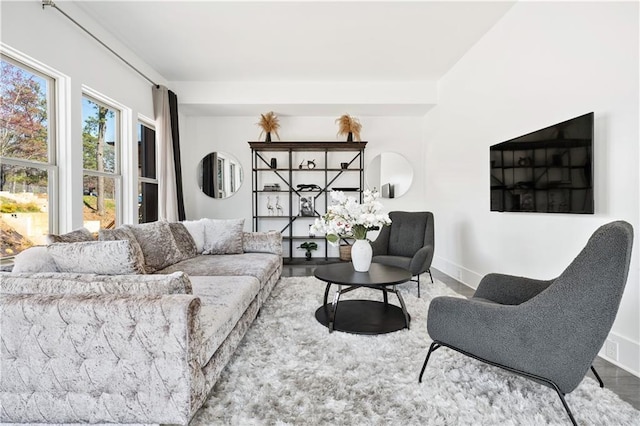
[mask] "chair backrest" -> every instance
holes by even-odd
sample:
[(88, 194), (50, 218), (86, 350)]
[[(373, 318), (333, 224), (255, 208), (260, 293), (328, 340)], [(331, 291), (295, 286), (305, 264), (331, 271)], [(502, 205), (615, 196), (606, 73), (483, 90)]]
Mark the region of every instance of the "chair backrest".
[(432, 212), (415, 212), (393, 211), (389, 215), (392, 222), (390, 226), (387, 254), (397, 256), (413, 257), (418, 250), (428, 244), (433, 244), (434, 237), (433, 216)]
[(626, 283), (630, 264), (633, 239), (633, 228), (629, 223), (622, 221), (615, 221), (602, 226), (595, 231), (584, 248), (552, 285), (537, 296), (526, 302), (527, 307), (549, 324), (549, 331), (546, 343), (549, 351), (565, 353), (571, 360), (571, 365), (562, 365), (563, 386), (560, 388), (567, 392), (571, 390), (581, 381), (603, 344), (614, 322)]

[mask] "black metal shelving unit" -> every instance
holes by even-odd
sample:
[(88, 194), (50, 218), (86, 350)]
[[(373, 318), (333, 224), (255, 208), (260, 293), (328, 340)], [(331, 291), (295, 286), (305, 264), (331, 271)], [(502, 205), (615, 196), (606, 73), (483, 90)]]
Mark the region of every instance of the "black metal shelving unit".
[[(289, 253), (285, 260), (292, 263), (301, 259), (294, 256), (294, 245), (305, 240), (325, 240), (322, 236), (313, 237), (294, 232), (294, 224), (303, 221), (310, 225), (325, 212), (330, 200), (328, 193), (332, 188), (337, 187), (344, 176), (357, 173), (358, 187), (352, 186), (350, 192), (356, 193), (361, 203), (364, 184), (364, 152), (367, 142), (328, 142), (301, 141), (297, 142), (249, 142), (252, 153), (252, 231), (262, 231), (273, 229), (273, 225), (279, 222), (282, 226), (280, 230)], [(266, 196), (285, 196), (289, 204), (284, 215), (269, 215), (261, 214), (261, 204)], [(321, 167), (308, 168), (294, 163), (294, 158), (299, 153), (314, 154), (322, 158)], [(313, 196), (314, 204), (314, 216), (301, 216), (296, 206), (296, 198)], [(308, 176), (319, 189), (309, 190), (301, 190), (295, 184), (301, 176)], [(270, 158), (273, 153), (284, 154), (287, 162), (286, 167), (282, 164), (272, 168)], [(346, 159), (335, 164), (329, 153), (346, 152)], [(281, 185), (279, 190), (265, 190), (264, 186), (269, 179)], [(324, 244), (324, 256), (316, 259), (324, 262), (334, 260), (328, 257), (328, 245)], [(341, 162), (348, 163), (346, 168), (341, 167)], [(322, 177), (318, 178), (318, 172)]]

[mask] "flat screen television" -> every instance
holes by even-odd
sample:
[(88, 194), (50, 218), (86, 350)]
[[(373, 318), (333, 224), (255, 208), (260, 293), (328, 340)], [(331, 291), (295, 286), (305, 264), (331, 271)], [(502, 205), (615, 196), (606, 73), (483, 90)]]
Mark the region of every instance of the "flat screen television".
[(490, 147), (491, 211), (508, 212), (563, 213), (584, 214), (594, 214), (593, 177), (593, 151), (594, 113), (591, 112), (495, 145)]

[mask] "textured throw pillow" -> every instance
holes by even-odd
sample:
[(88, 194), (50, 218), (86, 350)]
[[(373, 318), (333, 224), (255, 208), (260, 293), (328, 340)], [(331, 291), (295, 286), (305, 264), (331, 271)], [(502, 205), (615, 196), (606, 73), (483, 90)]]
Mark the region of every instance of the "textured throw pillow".
[(282, 255), (282, 234), (277, 231), (270, 231), (266, 232), (243, 232), (243, 251), (247, 253), (252, 252), (272, 253), (275, 254)]
[(47, 251), (47, 246), (35, 246), (21, 252), (15, 258), (12, 273), (39, 272), (59, 272), (58, 268), (52, 256)]
[(195, 257), (197, 253), (197, 249), (196, 244), (193, 238), (185, 226), (181, 223), (169, 223), (170, 229), (180, 253), (181, 253), (181, 260), (189, 259)]
[(203, 254), (238, 254), (243, 253), (243, 237), (244, 219), (218, 220), (220, 219), (205, 219), (205, 241)]
[(204, 248), (205, 227), (205, 223), (206, 219), (198, 219), (200, 220), (185, 221), (181, 222), (185, 227), (192, 237), (195, 243), (196, 247), (196, 251), (199, 255), (203, 252)]
[(96, 240), (94, 236), (90, 231), (85, 228), (81, 228), (62, 235), (50, 234), (46, 235), (46, 243), (47, 245), (55, 243), (70, 243), (77, 242), (94, 241)]
[(139, 263), (143, 265), (145, 264), (145, 261), (142, 249), (131, 230), (123, 227), (119, 227), (115, 229), (100, 229), (98, 239), (100, 241), (107, 241), (128, 240), (131, 244)]
[(145, 269), (147, 273), (152, 273), (178, 262), (182, 259), (182, 255), (173, 236), (168, 222), (164, 221), (153, 222), (135, 225), (124, 225), (123, 228), (127, 228), (133, 233), (141, 248), (144, 256), (145, 264)]
[(60, 272), (91, 273), (105, 275), (120, 275), (144, 273), (144, 265), (140, 263), (140, 259), (129, 240), (119, 240), (117, 241), (100, 241), (69, 243), (56, 243), (47, 247), (47, 251), (53, 258)]

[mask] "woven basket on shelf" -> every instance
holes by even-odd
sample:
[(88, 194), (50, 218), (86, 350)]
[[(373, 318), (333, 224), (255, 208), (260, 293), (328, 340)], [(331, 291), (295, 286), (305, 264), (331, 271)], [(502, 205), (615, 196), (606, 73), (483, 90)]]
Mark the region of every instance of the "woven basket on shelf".
[(350, 261), (351, 259), (351, 250), (352, 246), (350, 245), (340, 245), (339, 248), (339, 256), (340, 260), (345, 261)]

